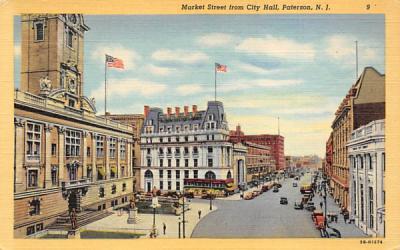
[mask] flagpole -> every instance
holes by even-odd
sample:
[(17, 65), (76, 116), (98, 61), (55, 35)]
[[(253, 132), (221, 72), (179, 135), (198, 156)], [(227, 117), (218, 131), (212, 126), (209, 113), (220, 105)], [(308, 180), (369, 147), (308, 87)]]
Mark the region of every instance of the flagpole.
[(107, 61), (105, 57), (105, 119), (107, 119)]
[(216, 84), (217, 80), (217, 75), (216, 64), (214, 65), (215, 77), (215, 87), (214, 91), (216, 92), (214, 94), (215, 98), (215, 102), (217, 97), (217, 92), (216, 88), (217, 82)]

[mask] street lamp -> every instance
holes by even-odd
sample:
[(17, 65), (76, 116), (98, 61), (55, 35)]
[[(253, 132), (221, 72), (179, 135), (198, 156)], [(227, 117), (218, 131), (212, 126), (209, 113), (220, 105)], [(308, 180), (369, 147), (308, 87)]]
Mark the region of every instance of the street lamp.
[(153, 237), (156, 237), (157, 233), (156, 222), (155, 220), (156, 208), (160, 207), (159, 203), (158, 202), (158, 197), (157, 197), (155, 192), (153, 192), (152, 203), (151, 207), (153, 208), (153, 224), (152, 233)]
[[(178, 204), (181, 205), (180, 202), (181, 197), (182, 199), (182, 218), (183, 216), (182, 221), (182, 235), (184, 239), (185, 237), (185, 222), (186, 224), (185, 215), (185, 198), (184, 191), (183, 189), (183, 194), (179, 192), (178, 194), (179, 200), (178, 199)], [(180, 231), (180, 228), (179, 229)]]
[(178, 221), (178, 237), (181, 238), (181, 219), (179, 216)]

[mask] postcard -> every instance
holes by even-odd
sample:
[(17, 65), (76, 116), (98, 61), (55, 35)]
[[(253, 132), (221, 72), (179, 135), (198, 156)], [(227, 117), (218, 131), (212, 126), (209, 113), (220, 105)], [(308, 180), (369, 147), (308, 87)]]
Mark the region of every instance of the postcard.
[(397, 186), (399, 174), (396, 170), (398, 139), (398, 105), (399, 11), (399, 1), (374, 2), (356, 1), (351, 7), (343, 1), (333, 2), (191, 1), (143, 2), (62, 1), (59, 6), (52, 6), (52, 1), (8, 1), (1, 6), (5, 30), (1, 43), (5, 61), (2, 66), (2, 125), (3, 192), (1, 217), (4, 222), (0, 244), (1, 249), (18, 249), (23, 247), (56, 249), (68, 247), (111, 249), (125, 247), (174, 249), (178, 248), (237, 249), (341, 247), (396, 249), (400, 246)]

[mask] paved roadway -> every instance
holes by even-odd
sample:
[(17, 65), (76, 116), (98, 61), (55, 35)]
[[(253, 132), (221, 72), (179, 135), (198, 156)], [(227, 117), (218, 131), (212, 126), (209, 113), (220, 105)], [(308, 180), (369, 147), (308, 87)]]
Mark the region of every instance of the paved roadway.
[[(311, 219), (310, 212), (303, 210), (294, 210), (294, 202), (300, 200), (302, 196), (299, 191), (301, 184), (307, 177), (303, 177), (298, 183), (298, 187), (292, 187), (292, 183), (295, 179), (288, 179), (282, 182), (283, 185), (279, 192), (275, 193), (270, 190), (252, 200), (226, 201), (228, 200), (214, 200), (219, 209), (209, 214), (198, 223), (193, 232), (192, 237), (197, 238), (240, 238), (279, 237), (320, 237), (320, 233), (315, 228)], [(288, 198), (288, 205), (279, 205), (281, 195)]]

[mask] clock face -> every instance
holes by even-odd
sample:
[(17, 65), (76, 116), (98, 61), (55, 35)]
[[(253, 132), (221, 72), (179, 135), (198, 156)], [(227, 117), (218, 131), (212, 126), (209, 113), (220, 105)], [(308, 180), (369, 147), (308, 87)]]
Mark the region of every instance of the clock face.
[(69, 20), (73, 23), (75, 24), (77, 20), (76, 17), (76, 15), (69, 15)]

